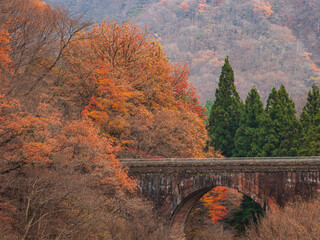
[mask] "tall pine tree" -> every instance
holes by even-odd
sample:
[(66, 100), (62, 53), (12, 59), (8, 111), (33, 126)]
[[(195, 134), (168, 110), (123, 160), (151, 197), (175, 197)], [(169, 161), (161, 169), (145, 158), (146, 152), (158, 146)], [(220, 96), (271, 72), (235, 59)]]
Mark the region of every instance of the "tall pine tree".
[(259, 139), (264, 135), (264, 130), (265, 114), (263, 104), (260, 98), (260, 96), (256, 88), (252, 88), (247, 97), (245, 103), (244, 108), (241, 114), (240, 125), (236, 133), (234, 141), (235, 143), (235, 150), (233, 156), (242, 157), (252, 157), (266, 155), (262, 153), (262, 147), (259, 143)]
[(268, 132), (263, 149), (267, 156), (295, 156), (298, 154), (298, 150), (300, 142), (300, 125), (296, 117), (296, 113), (295, 106), (293, 100), (289, 96), (283, 84), (278, 91), (274, 87), (267, 100), (266, 112), (268, 119), (266, 123)]
[(312, 92), (309, 90), (307, 101), (304, 107), (300, 117), (300, 121), (302, 128), (302, 141), (301, 148), (299, 152), (300, 155), (315, 156), (320, 156), (320, 94), (319, 87), (313, 84), (312, 88)]
[(239, 126), (240, 116), (242, 105), (243, 105), (234, 85), (234, 73), (227, 56), (220, 75), (218, 87), (215, 94), (215, 100), (212, 106), (207, 126), (210, 139), (209, 144), (210, 146), (214, 146), (215, 149), (220, 149), (226, 157), (231, 157), (235, 147), (234, 144), (234, 137)]

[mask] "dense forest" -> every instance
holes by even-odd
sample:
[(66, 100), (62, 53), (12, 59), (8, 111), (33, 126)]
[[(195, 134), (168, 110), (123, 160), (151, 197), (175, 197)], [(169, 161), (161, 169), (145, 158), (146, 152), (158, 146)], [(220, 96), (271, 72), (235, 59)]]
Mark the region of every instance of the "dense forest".
[[(98, 23), (93, 23), (80, 15), (72, 15), (63, 7), (50, 4), (40, 0), (13, 0), (0, 2), (0, 230), (3, 240), (23, 239), (168, 239), (168, 226), (154, 210), (152, 203), (140, 196), (136, 181), (128, 176), (128, 169), (122, 167), (118, 159), (127, 158), (203, 158), (231, 156), (280, 156), (319, 155), (320, 143), (320, 97), (318, 84), (309, 85), (309, 94), (303, 94), (305, 104), (299, 117), (296, 113), (295, 105), (283, 85), (277, 90), (279, 83), (269, 90), (265, 108), (259, 95), (258, 86), (249, 92), (244, 104), (241, 99), (231, 64), (236, 55), (220, 59), (216, 93), (212, 90), (211, 94), (214, 100), (208, 101), (205, 107), (201, 106), (196, 89), (189, 81), (189, 67), (187, 63), (168, 60), (171, 53), (180, 58), (178, 52), (166, 50), (152, 32), (129, 21), (120, 23), (108, 18)], [(213, 189), (198, 203), (211, 224), (227, 219), (238, 238), (243, 237), (245, 226), (238, 219), (246, 218), (246, 225), (258, 214), (253, 201), (222, 187)], [(272, 227), (272, 221), (283, 221), (281, 217), (293, 218), (289, 228), (301, 223), (301, 231), (305, 228), (303, 224), (312, 224), (292, 212), (300, 210), (294, 205), (281, 210), (283, 214), (270, 214), (261, 221), (261, 230), (249, 229), (247, 238), (263, 237), (264, 230)], [(205, 13), (212, 1), (202, 1), (199, 13)], [(315, 201), (304, 204), (306, 210), (318, 211)], [(145, 6), (141, 4), (131, 15), (138, 16)], [(306, 65), (317, 67), (309, 53)], [(212, 231), (202, 233), (205, 239), (212, 237)], [(189, 10), (188, 5), (180, 4), (178, 9)], [(117, 7), (121, 1), (114, 1), (110, 6)], [(152, 4), (156, 1), (143, 1), (147, 4)], [(202, 22), (197, 16), (196, 24)], [(317, 228), (309, 233), (314, 235)], [(97, 0), (89, 2), (97, 5)]]
[(78, 15), (86, 11), (85, 17), (99, 21), (108, 16), (120, 21), (130, 19), (135, 21), (140, 28), (148, 26), (150, 30), (162, 43), (169, 59), (176, 64), (183, 60), (190, 66), (190, 80), (197, 88), (203, 105), (207, 99), (214, 97), (214, 90), (218, 85), (220, 70), (226, 55), (230, 58), (237, 77), (235, 82), (241, 98), (244, 99), (251, 88), (255, 86), (260, 93), (262, 101), (266, 103), (267, 97), (273, 87), (279, 88), (281, 84), (285, 86), (296, 105), (299, 114), (305, 102), (305, 96), (313, 83), (316, 82), (319, 87), (320, 67), (320, 50), (319, 46), (320, 38), (320, 2), (316, 0), (303, 1), (299, 0), (241, 0), (237, 1), (221, 0), (73, 0), (66, 1), (59, 0), (48, 0), (52, 3), (60, 3)]
[(256, 88), (252, 88), (248, 94), (244, 105), (241, 100), (234, 84), (235, 80), (234, 73), (227, 56), (221, 72), (218, 88), (216, 90), (214, 102), (208, 101), (206, 105), (208, 111), (209, 108), (207, 128), (210, 139), (208, 145), (213, 147), (214, 146), (221, 151), (224, 156), (229, 157), (257, 157), (316, 156), (320, 156), (320, 95), (319, 88), (314, 84), (308, 94), (307, 101), (298, 120), (296, 115), (295, 104), (282, 84), (278, 91), (274, 87), (268, 97), (266, 107), (264, 108), (259, 94)]
[(203, 108), (198, 104), (196, 91), (187, 81), (188, 69), (186, 65), (172, 65), (166, 58), (159, 43), (146, 32), (129, 23), (120, 25), (108, 20), (94, 26), (77, 18), (71, 18), (66, 10), (35, 0), (1, 1), (0, 24), (0, 64), (1, 84), (0, 107), (0, 154), (1, 158), (0, 175), (0, 224), (2, 239), (151, 239), (166, 239), (166, 229), (152, 211), (152, 205), (138, 195), (136, 182), (130, 178), (117, 159), (121, 157), (202, 157), (206, 139)]

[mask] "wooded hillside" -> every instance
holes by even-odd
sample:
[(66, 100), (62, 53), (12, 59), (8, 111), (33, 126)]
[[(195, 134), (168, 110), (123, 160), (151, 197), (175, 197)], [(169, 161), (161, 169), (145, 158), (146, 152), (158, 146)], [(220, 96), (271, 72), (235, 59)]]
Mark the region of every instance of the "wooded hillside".
[(108, 16), (121, 20), (134, 19), (140, 27), (148, 25), (151, 32), (161, 40), (168, 57), (172, 62), (186, 61), (190, 67), (190, 81), (193, 82), (198, 91), (203, 104), (207, 98), (213, 97), (214, 90), (217, 86), (221, 66), (226, 55), (228, 55), (235, 71), (237, 88), (242, 99), (244, 100), (251, 87), (256, 86), (264, 102), (272, 88), (284, 84), (289, 93), (293, 97), (299, 113), (304, 103), (304, 97), (314, 81), (319, 85), (320, 69), (320, 16), (320, 2), (316, 0), (305, 1), (295, 0), (243, 0), (237, 1), (215, 0), (124, 0), (118, 1), (106, 0), (76, 0), (67, 1), (55, 0), (49, 2), (64, 4), (75, 13), (87, 11), (86, 16), (98, 22)]
[(127, 175), (127, 170), (119, 163), (118, 158), (165, 157), (202, 157), (207, 136), (204, 121), (204, 108), (199, 105), (194, 87), (188, 83), (188, 68), (186, 64), (177, 65), (171, 64), (162, 51), (160, 43), (153, 40), (147, 31), (138, 29), (133, 23), (118, 24), (114, 21), (105, 21), (100, 24), (90, 24), (80, 18), (71, 17), (66, 9), (52, 6), (39, 0), (13, 0), (0, 2), (0, 225), (1, 239), (166, 239), (166, 228), (152, 211), (152, 205), (139, 196), (136, 181)]

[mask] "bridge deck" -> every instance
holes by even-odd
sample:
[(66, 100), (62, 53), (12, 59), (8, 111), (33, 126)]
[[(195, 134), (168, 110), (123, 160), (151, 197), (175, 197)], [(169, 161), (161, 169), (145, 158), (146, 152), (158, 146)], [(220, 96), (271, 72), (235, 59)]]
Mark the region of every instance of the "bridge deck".
[(306, 170), (320, 170), (320, 156), (317, 157), (283, 157), (261, 158), (231, 158), (191, 159), (180, 159), (176, 158), (164, 159), (121, 159), (120, 162), (125, 166), (129, 167), (131, 172), (150, 171), (154, 172), (171, 171), (194, 171), (195, 169), (198, 171), (210, 171), (214, 170), (221, 171), (277, 171), (289, 170), (293, 171)]

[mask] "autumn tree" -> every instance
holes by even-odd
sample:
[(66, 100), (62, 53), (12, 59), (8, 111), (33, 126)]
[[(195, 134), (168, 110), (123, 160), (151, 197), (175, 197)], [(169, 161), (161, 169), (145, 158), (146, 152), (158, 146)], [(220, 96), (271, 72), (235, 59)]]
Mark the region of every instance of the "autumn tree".
[(170, 81), (174, 97), (177, 103), (179, 108), (187, 108), (187, 110), (192, 112), (196, 114), (201, 118), (205, 118), (205, 108), (202, 107), (199, 102), (199, 97), (195, 88), (192, 83), (189, 83), (188, 75), (190, 74), (189, 66), (185, 63), (181, 63), (181, 65), (176, 64), (172, 66), (170, 77)]
[(89, 24), (80, 20), (82, 19), (71, 18), (66, 10), (59, 7), (54, 7), (39, 0), (15, 0), (11, 1), (1, 1), (0, 19), (2, 27), (7, 30), (10, 35), (11, 58), (14, 66), (12, 70), (14, 74), (10, 78), (11, 87), (8, 92), (9, 96), (21, 98), (25, 102), (32, 99), (32, 104), (38, 104), (45, 94), (50, 90), (50, 86), (54, 78), (53, 70), (57, 66), (67, 47), (73, 39), (74, 35)]
[[(136, 195), (136, 182), (130, 178), (115, 157), (117, 149), (112, 146), (111, 140), (100, 134), (100, 128), (89, 119), (75, 120), (66, 122), (62, 120), (62, 115), (47, 105), (39, 108), (35, 115), (25, 112), (21, 105), (12, 99), (2, 97), (0, 107), (1, 118), (0, 131), (0, 153), (2, 160), (0, 166), (0, 203), (2, 207), (0, 213), (1, 229), (6, 237), (42, 239), (54, 236), (77, 238), (94, 238), (109, 234), (122, 238), (123, 234), (148, 236), (150, 230), (145, 230), (153, 220), (151, 218), (141, 225), (140, 217), (152, 214), (149, 210), (143, 207), (144, 203), (140, 198), (131, 198)], [(124, 215), (111, 213), (116, 209)], [(134, 213), (128, 206), (135, 205)], [(117, 219), (118, 225), (114, 225), (114, 219)], [(137, 229), (130, 225), (134, 222)], [(160, 233), (158, 239), (163, 239)], [(133, 215), (136, 219), (132, 222)]]
[[(1, 80), (0, 101), (0, 231), (4, 239), (44, 239), (55, 238), (88, 239), (105, 238), (134, 239), (138, 236), (147, 239), (152, 235), (155, 239), (165, 239), (165, 229), (159, 225), (157, 217), (152, 213), (152, 205), (136, 195), (136, 182), (127, 175), (127, 171), (116, 158), (118, 148), (111, 137), (107, 136), (100, 125), (80, 114), (80, 107), (88, 105), (91, 98), (100, 100), (97, 93), (112, 94), (113, 102), (108, 105), (108, 115), (115, 115), (113, 109), (123, 100), (119, 94), (122, 89), (113, 86), (113, 82), (105, 79), (106, 66), (83, 53), (71, 57), (73, 43), (88, 40), (80, 32), (84, 25), (79, 23), (79, 19), (72, 19), (64, 9), (56, 8), (37, 0), (1, 1), (0, 16), (1, 21), (0, 54)], [(86, 66), (81, 74), (75, 75), (76, 70), (75, 65)], [(12, 65), (8, 58), (10, 50), (11, 45)], [(73, 95), (67, 97), (66, 92), (74, 90)], [(77, 76), (74, 82), (65, 80)], [(8, 81), (4, 82), (4, 76), (8, 76)], [(68, 72), (73, 60), (72, 71)], [(71, 101), (78, 101), (82, 99), (80, 104)], [(95, 66), (89, 66), (93, 61)], [(71, 107), (65, 107), (67, 102)], [(88, 57), (81, 59), (77, 56)], [(72, 114), (68, 112), (71, 108)]]
[(10, 69), (12, 62), (9, 57), (9, 52), (10, 54), (11, 50), (9, 43), (10, 43), (10, 38), (9, 33), (5, 30), (1, 30), (1, 24), (0, 27), (0, 86), (2, 89), (3, 90), (8, 87), (7, 77), (6, 75), (12, 71)]
[(234, 83), (234, 73), (229, 61), (228, 57), (226, 57), (225, 62), (222, 68), (221, 74), (219, 80), (219, 86), (216, 90), (215, 96), (215, 100), (212, 106), (209, 118), (207, 127), (210, 140), (209, 145), (213, 145), (216, 149), (220, 149), (226, 157), (231, 157), (235, 147), (234, 142), (234, 137), (239, 126), (241, 110), (242, 110), (242, 103), (238, 93), (237, 92)]
[[(145, 157), (149, 156), (178, 157), (196, 157), (205, 156), (202, 151), (206, 138), (205, 129), (202, 120), (204, 116), (204, 110), (200, 105), (194, 87), (188, 83), (188, 65), (171, 65), (167, 59), (159, 43), (151, 39), (146, 31), (139, 30), (133, 23), (124, 23), (120, 25), (115, 22), (107, 20), (86, 33), (84, 38), (79, 35), (79, 44), (70, 44), (70, 53), (75, 53), (64, 59), (67, 65), (74, 69), (73, 59), (75, 55), (80, 59), (85, 59), (88, 54), (93, 61), (74, 60), (86, 66), (82, 69), (88, 69), (87, 74), (76, 75), (76, 79), (80, 79), (86, 76), (88, 80), (85, 86), (93, 85), (91, 98), (82, 114), (92, 119), (100, 125), (104, 135), (113, 139), (114, 143), (121, 146), (120, 157)], [(69, 77), (68, 85), (75, 79)], [(89, 63), (95, 68), (86, 67)]]

